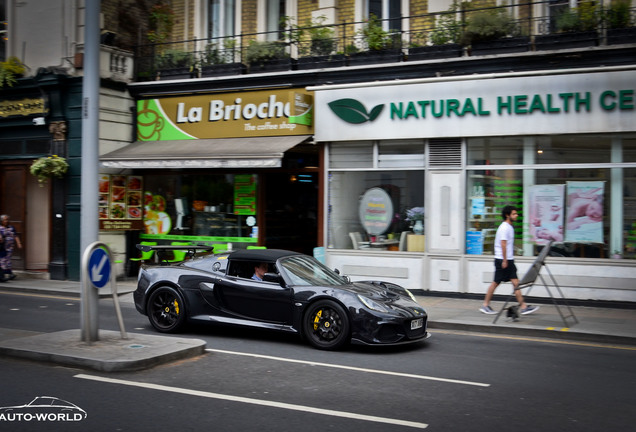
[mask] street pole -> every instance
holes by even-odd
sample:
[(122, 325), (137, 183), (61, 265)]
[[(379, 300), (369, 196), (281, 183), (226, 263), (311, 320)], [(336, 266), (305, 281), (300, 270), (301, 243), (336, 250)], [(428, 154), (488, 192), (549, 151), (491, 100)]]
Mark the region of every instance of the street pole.
[[(84, 56), (84, 63), (82, 111), (81, 188), (80, 248), (80, 259), (82, 259), (82, 253), (94, 242), (98, 240), (98, 189), (99, 157), (98, 153), (99, 143), (99, 95), (100, 81), (99, 72), (100, 0), (85, 0)], [(98, 340), (98, 295), (88, 279), (88, 275), (82, 272), (81, 280), (82, 296), (81, 330), (82, 340), (88, 342)]]

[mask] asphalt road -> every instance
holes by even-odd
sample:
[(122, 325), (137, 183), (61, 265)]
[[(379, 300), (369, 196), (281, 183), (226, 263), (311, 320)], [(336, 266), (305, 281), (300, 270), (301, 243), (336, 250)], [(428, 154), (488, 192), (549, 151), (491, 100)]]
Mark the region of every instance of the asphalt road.
[[(636, 377), (633, 372), (636, 350), (579, 343), (479, 334), (436, 331), (428, 342), (404, 348), (349, 348), (340, 352), (317, 351), (293, 336), (214, 327), (198, 327), (181, 334), (206, 340), (208, 350), (205, 355), (143, 371), (110, 374), (0, 357), (1, 407), (27, 403), (37, 396), (52, 396), (72, 402), (87, 411), (87, 418), (79, 422), (12, 422), (0, 419), (1, 430), (184, 431), (301, 431), (332, 430), (353, 432), (426, 430), (449, 431), (575, 431), (630, 430), (636, 422)], [(79, 301), (34, 295), (0, 294), (0, 328), (34, 332), (49, 332), (79, 328)], [(121, 306), (128, 332), (153, 332), (144, 316), (139, 315), (125, 297)], [(100, 328), (118, 331), (111, 300), (100, 301)]]

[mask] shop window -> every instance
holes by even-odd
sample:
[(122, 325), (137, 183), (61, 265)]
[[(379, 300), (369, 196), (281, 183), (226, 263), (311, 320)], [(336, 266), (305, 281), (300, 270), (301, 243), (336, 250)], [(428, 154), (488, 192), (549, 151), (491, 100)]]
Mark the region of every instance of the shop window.
[[(532, 257), (548, 241), (554, 241), (553, 252), (566, 257), (595, 258), (636, 258), (636, 167), (631, 167), (636, 160), (636, 139), (632, 136), (617, 134), (613, 135), (579, 135), (540, 137), (473, 139), (467, 139), (468, 168), (467, 173), (467, 221), (466, 250), (467, 254), (491, 254), (496, 229), (501, 222), (500, 212), (507, 203), (518, 207), (521, 216), (516, 225), (517, 238), (515, 245), (517, 253)], [(502, 169), (502, 165), (518, 165), (510, 169)]]
[(424, 199), (424, 170), (379, 170), (377, 171), (363, 171), (331, 172), (329, 178), (329, 202), (328, 243), (330, 248), (377, 250), (408, 250), (406, 239), (409, 234), (414, 234), (417, 225), (423, 229)]
[(241, 243), (257, 243), (258, 237), (256, 192), (257, 188), (257, 176), (250, 174), (221, 174), (217, 175), (144, 175), (144, 232), (141, 238), (154, 240), (177, 241), (189, 240), (217, 245), (221, 248), (227, 247), (228, 243), (233, 243), (235, 248), (239, 248)]
[[(515, 225), (515, 254), (529, 256), (535, 256), (544, 244), (553, 241), (552, 254), (565, 257), (594, 258), (611, 258), (617, 255), (633, 257), (636, 242), (636, 169), (625, 169), (624, 191), (618, 196), (612, 196), (612, 168), (565, 169), (468, 170), (467, 175), (467, 187), (468, 191), (466, 249), (467, 254), (492, 254), (496, 230), (502, 221), (501, 212), (504, 206), (513, 205), (518, 208), (520, 216)], [(610, 215), (622, 212), (624, 216), (621, 229), (623, 233), (622, 245), (611, 242), (612, 220)]]

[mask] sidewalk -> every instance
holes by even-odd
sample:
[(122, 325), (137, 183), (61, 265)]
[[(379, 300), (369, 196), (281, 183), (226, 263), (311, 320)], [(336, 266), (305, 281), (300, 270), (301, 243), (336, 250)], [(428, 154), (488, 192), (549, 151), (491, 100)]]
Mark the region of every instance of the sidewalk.
[[(435, 329), (442, 329), (534, 337), (550, 338), (597, 343), (636, 346), (636, 309), (624, 309), (578, 306), (572, 306), (572, 311), (578, 322), (567, 317), (567, 327), (553, 304), (540, 304), (541, 308), (533, 314), (520, 317), (519, 321), (512, 321), (502, 314), (495, 325), (493, 321), (496, 315), (486, 315), (479, 312), (480, 300), (433, 296), (417, 296), (417, 300), (426, 310), (429, 316), (428, 328), (435, 338)], [(199, 355), (205, 351), (205, 342), (201, 340), (161, 335), (147, 335), (128, 332), (128, 339), (122, 339), (120, 332), (99, 330), (99, 340), (91, 343), (80, 341), (80, 330), (38, 334), (16, 330), (0, 329), (0, 354), (10, 355), (53, 362), (105, 371), (138, 370), (177, 359)], [(35, 293), (80, 298), (80, 282), (19, 278), (13, 281), (0, 284), (0, 291), (16, 293)], [(132, 301), (130, 297), (136, 286), (136, 281), (117, 282), (117, 292), (122, 301)], [(100, 297), (112, 298), (109, 285), (99, 291)], [(492, 302), (495, 311), (503, 306), (503, 302)], [(570, 315), (566, 306), (560, 306), (563, 315)]]
[[(37, 333), (11, 329), (0, 328), (0, 355), (5, 355), (92, 369), (107, 372), (140, 370), (176, 360), (197, 356), (205, 353), (206, 343), (199, 339), (166, 336), (159, 333), (153, 334), (132, 333), (126, 329), (126, 339), (122, 338), (122, 332), (99, 330), (98, 335), (99, 340), (88, 342), (82, 341), (81, 330), (77, 329), (48, 333)], [(25, 294), (37, 293), (71, 297), (80, 299), (80, 282), (21, 278), (15, 280), (0, 284), (0, 291)], [(134, 281), (116, 284), (117, 293), (119, 298), (132, 300), (132, 293), (136, 286)], [(108, 284), (98, 292), (100, 298), (112, 298), (111, 286)]]

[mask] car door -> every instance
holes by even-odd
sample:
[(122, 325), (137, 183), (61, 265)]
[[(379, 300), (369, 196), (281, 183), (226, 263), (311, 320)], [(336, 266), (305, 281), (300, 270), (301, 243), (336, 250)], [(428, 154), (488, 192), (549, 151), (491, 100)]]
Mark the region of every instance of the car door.
[(246, 277), (228, 275), (219, 279), (214, 285), (214, 289), (224, 311), (233, 315), (237, 318), (246, 318), (252, 320), (275, 323), (290, 324), (292, 317), (292, 290), (276, 282), (257, 281)]

